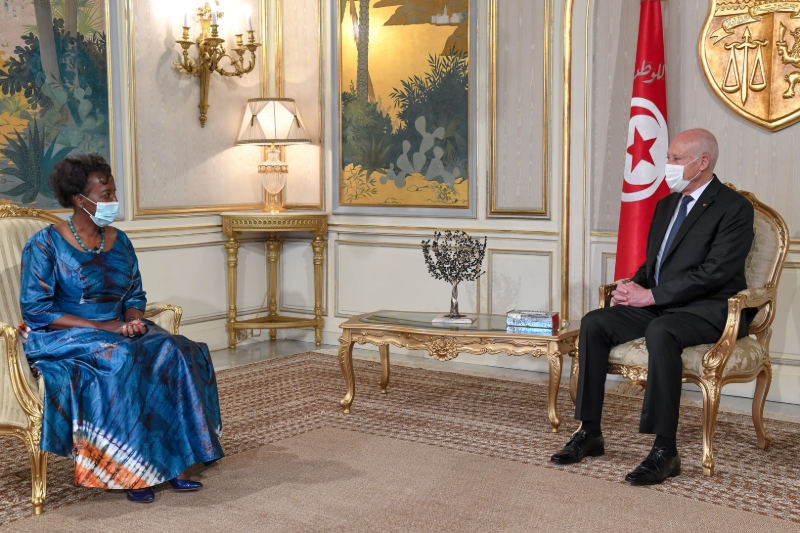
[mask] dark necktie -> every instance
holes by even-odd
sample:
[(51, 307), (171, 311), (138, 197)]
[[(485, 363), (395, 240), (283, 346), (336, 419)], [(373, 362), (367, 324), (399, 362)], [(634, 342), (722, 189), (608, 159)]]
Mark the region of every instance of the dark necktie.
[(657, 266), (655, 278), (658, 285), (661, 267), (682, 224), (687, 216), (688, 206), (694, 199), (690, 196), (684, 196), (682, 200), (675, 220), (673, 224), (668, 237), (658, 265)]

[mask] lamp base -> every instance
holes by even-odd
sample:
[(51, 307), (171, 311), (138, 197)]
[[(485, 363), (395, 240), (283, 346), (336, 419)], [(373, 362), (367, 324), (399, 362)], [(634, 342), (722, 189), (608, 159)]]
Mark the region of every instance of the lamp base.
[(278, 194), (271, 194), (267, 192), (266, 196), (267, 196), (266, 202), (263, 208), (262, 207), (262, 212), (267, 213), (279, 213), (287, 211), (280, 203), (277, 198)]

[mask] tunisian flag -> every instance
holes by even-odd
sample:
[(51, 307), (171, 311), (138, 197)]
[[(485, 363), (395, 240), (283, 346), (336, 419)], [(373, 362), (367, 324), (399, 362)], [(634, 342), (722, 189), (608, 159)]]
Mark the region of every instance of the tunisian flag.
[(656, 203), (670, 192), (664, 181), (668, 144), (666, 89), (663, 29), (660, 0), (642, 0), (633, 88), (622, 191), (615, 272), (615, 280), (631, 277), (645, 261), (647, 236)]

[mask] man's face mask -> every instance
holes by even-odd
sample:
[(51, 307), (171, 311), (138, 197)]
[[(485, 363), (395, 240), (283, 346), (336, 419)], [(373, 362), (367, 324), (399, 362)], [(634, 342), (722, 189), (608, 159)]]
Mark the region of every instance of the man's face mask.
[(685, 167), (700, 159), (703, 156), (699, 156), (685, 165), (665, 164), (665, 170), (666, 174), (665, 179), (669, 189), (673, 192), (680, 193), (695, 179), (700, 175), (701, 171), (700, 169), (695, 176), (688, 180), (683, 179)]

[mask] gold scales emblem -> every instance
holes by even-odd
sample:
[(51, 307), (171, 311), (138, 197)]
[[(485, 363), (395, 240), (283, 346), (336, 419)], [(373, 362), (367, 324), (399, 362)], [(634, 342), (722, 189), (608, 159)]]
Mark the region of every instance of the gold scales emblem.
[(777, 1), (763, 0), (711, 0), (711, 7), (700, 38), (700, 56), (705, 74), (714, 91), (722, 101), (742, 117), (771, 131), (776, 131), (800, 121), (800, 87), (795, 87), (800, 81), (800, 0)]

